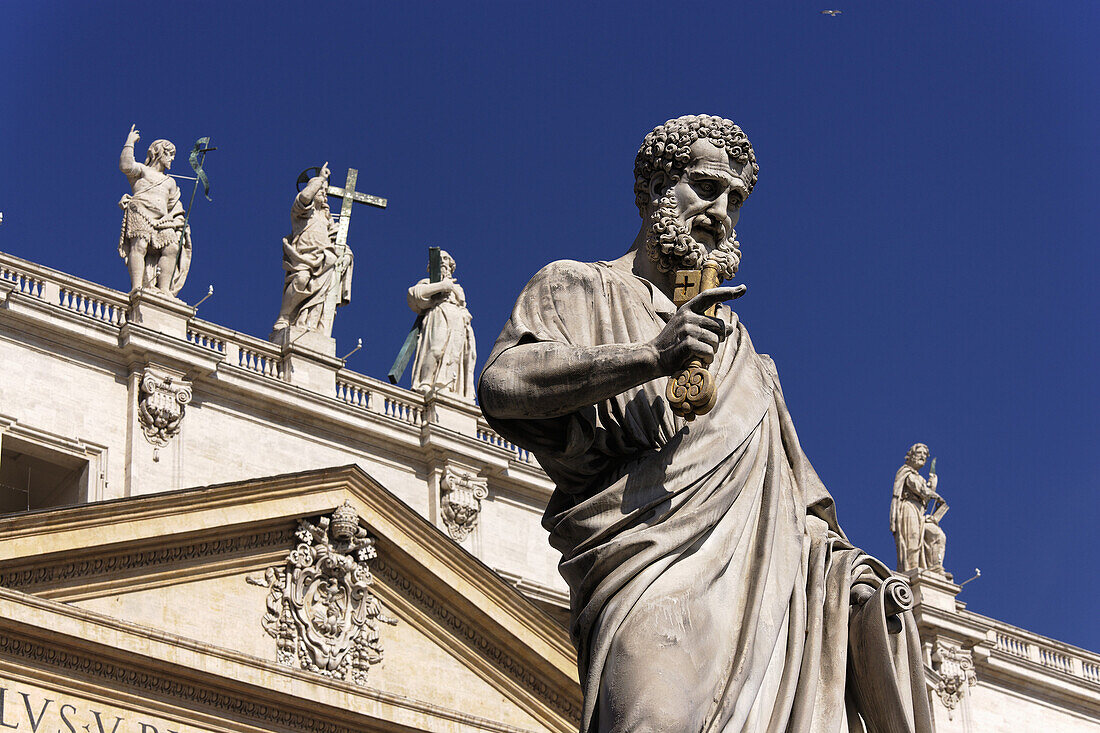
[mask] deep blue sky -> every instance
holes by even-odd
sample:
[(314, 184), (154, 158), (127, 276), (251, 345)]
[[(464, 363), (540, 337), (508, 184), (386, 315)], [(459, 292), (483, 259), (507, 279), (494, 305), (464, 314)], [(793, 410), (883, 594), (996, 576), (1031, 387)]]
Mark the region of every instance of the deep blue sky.
[(123, 290), (129, 285), (116, 249), (125, 180), (116, 165), (131, 122), (143, 133), (139, 156), (153, 139), (166, 136), (180, 149), (174, 173), (191, 174), (185, 156), (196, 137), (209, 134), (219, 149), (207, 162), (215, 202), (197, 201), (193, 214), (194, 264), (182, 297), (193, 303), (215, 284), (200, 317), (264, 338), (278, 313), (282, 276), (279, 251), (299, 170), (330, 160), (337, 183), (350, 165), (359, 169), (359, 190), (389, 198), (385, 212), (357, 205), (349, 239), (357, 255), (353, 303), (338, 313), (335, 328), (340, 354), (365, 340), (348, 367), (383, 379), (412, 319), (403, 291), (425, 273), (428, 244), (451, 251), (475, 317), (479, 354), (486, 356), (525, 280), (550, 259), (611, 259), (627, 249), (639, 225), (632, 194), (632, 159), (644, 133), (670, 117), (705, 111), (737, 120), (755, 145), (762, 172), (738, 225), (748, 294), (737, 305), (759, 351), (773, 354), (806, 452), (837, 499), (842, 523), (855, 542), (892, 563), (887, 517), (892, 478), (911, 442), (930, 444), (949, 504), (947, 565), (962, 580), (978, 565), (984, 574), (961, 593), (972, 610), (1099, 651), (1096, 609), (1098, 389), (1096, 206), (1100, 166), (1096, 2), (822, 2), (590, 3), (157, 3), (5, 3), (0, 11), (0, 249)]

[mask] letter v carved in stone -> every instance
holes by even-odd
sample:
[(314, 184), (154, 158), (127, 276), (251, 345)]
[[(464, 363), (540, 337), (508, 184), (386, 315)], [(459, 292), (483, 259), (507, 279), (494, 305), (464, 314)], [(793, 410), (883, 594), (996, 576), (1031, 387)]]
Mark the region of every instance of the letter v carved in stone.
[(21, 691), (20, 695), (23, 697), (29, 721), (30, 721), (32, 733), (36, 733), (42, 721), (49, 706), (54, 700), (46, 698), (36, 719), (31, 705), (29, 695)]
[[(107, 733), (107, 732), (102, 721), (100, 713), (97, 711), (90, 711), (95, 718), (98, 727), (99, 733)], [(122, 717), (116, 717), (116, 721), (110, 733), (116, 733), (118, 727), (122, 721)]]

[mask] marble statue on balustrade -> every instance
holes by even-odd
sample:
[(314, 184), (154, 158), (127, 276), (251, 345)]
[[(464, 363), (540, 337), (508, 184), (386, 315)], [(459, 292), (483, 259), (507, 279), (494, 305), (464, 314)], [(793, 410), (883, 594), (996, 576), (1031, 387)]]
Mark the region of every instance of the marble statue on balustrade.
[(929, 458), (929, 449), (924, 443), (917, 443), (910, 448), (906, 455), (904, 465), (897, 471), (894, 482), (890, 512), (890, 529), (894, 536), (897, 550), (897, 570), (901, 572), (916, 570), (928, 570), (945, 575), (949, 580), (952, 576), (944, 570), (943, 561), (945, 553), (946, 537), (938, 523), (950, 508), (937, 492), (938, 478), (934, 468), (934, 461), (927, 480), (919, 473)]
[(409, 308), (423, 316), (412, 373), (412, 388), (423, 393), (446, 392), (471, 401), (474, 397), (474, 371), (476, 359), (476, 346), (471, 323), (472, 317), (467, 307), (463, 288), (454, 278), (456, 262), (446, 251), (440, 251), (441, 281), (432, 283), (427, 277), (408, 289), (407, 297)]
[[(759, 174), (754, 151), (743, 131), (728, 119), (703, 115), (672, 119), (646, 135), (635, 161), (634, 193), (642, 224), (626, 255), (600, 262), (556, 261), (541, 269), (524, 288), (482, 372), (478, 397), (487, 421), (499, 434), (531, 451), (557, 486), (542, 520), (562, 558), (559, 567), (571, 590), (571, 628), (584, 696), (582, 731), (851, 731), (931, 731), (931, 721), (921, 653), (908, 583), (849, 542), (838, 523), (834, 502), (801, 448), (772, 359), (755, 351), (747, 330), (726, 302), (743, 295), (746, 287), (702, 287), (735, 277), (742, 254), (733, 228)], [(697, 411), (685, 415), (678, 380), (691, 369), (706, 371), (715, 388)], [(557, 228), (572, 233), (585, 231), (563, 217)], [(688, 380), (689, 398), (705, 383)]]
[(119, 167), (130, 183), (132, 193), (123, 196), (119, 203), (124, 213), (119, 242), (119, 254), (126, 261), (131, 281), (131, 290), (149, 289), (175, 297), (182, 288), (188, 273), (191, 257), (191, 238), (177, 184), (168, 173), (176, 153), (175, 147), (169, 140), (159, 139), (150, 143), (144, 164), (136, 162), (134, 148), (140, 137), (136, 126), (132, 126), (120, 155)]
[(331, 215), (327, 199), (330, 171), (326, 162), (317, 175), (311, 178), (293, 200), (291, 210), (292, 232), (282, 240), (283, 267), (286, 272), (280, 312), (273, 329), (278, 332), (289, 327), (296, 327), (331, 337), (336, 308), (350, 303), (353, 257), (350, 248), (337, 242), (338, 228)]

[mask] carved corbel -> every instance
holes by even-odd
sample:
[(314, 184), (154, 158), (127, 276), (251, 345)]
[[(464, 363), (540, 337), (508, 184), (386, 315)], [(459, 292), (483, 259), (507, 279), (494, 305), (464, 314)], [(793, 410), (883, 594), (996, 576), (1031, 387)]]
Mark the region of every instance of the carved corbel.
[(444, 472), (440, 482), (440, 515), (449, 534), (456, 542), (462, 542), (478, 524), (481, 508), (481, 502), (488, 497), (487, 479), (479, 478), (475, 473), (459, 470), (449, 465), (444, 468)]
[(179, 432), (186, 409), (192, 398), (191, 384), (185, 380), (151, 368), (146, 368), (142, 373), (139, 381), (138, 412), (138, 419), (147, 441), (158, 448), (165, 447)]
[(950, 718), (962, 699), (968, 688), (976, 683), (977, 679), (971, 650), (949, 644), (937, 638), (931, 656), (932, 668), (937, 672), (939, 679), (934, 691), (947, 710)]

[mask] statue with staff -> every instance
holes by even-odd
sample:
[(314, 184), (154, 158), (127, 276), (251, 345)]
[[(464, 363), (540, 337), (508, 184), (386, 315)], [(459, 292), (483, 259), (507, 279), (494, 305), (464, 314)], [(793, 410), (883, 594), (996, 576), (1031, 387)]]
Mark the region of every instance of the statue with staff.
[[(119, 241), (119, 254), (126, 261), (131, 281), (131, 290), (150, 289), (175, 298), (183, 287), (189, 270), (192, 247), (189, 224), (190, 204), (186, 211), (182, 205), (179, 186), (168, 172), (176, 156), (176, 148), (170, 141), (163, 139), (154, 140), (149, 146), (144, 164), (137, 162), (134, 155), (135, 144), (141, 137), (136, 125), (132, 125), (121, 153), (119, 167), (130, 183), (131, 193), (123, 196), (118, 205), (124, 211)], [(202, 162), (206, 153), (214, 149), (207, 146), (210, 138), (200, 138), (191, 154), (190, 161), (196, 173), (196, 190), (201, 181), (209, 201), (209, 183), (202, 169)]]

